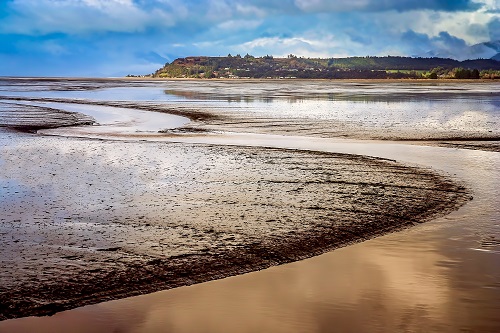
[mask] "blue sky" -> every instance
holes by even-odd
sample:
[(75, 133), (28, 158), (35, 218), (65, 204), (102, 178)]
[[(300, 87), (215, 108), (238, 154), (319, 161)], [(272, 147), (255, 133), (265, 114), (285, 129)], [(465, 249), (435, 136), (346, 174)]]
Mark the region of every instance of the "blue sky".
[(0, 76), (118, 76), (149, 73), (178, 57), (193, 55), (212, 55), (243, 54), (285, 56), (290, 53), (306, 57), (332, 57), (378, 55), (441, 56), (461, 59), (472, 57), (467, 46), (500, 38), (500, 0), (265, 0), (67, 0), (0, 0)]

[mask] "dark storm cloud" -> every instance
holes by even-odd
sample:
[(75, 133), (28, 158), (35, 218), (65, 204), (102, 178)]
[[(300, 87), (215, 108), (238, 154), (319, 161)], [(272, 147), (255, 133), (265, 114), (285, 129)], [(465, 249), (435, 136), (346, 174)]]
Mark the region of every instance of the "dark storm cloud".
[(494, 19), (488, 23), (488, 28), (490, 36), (490, 40), (495, 41), (499, 41), (500, 39), (500, 20), (499, 18), (495, 18), (497, 19)]
[(305, 11), (323, 12), (328, 11), (364, 11), (368, 12), (373, 11), (383, 11), (392, 10), (401, 11), (419, 10), (426, 9), (440, 11), (471, 11), (476, 10), (482, 6), (475, 2), (468, 0), (382, 0), (378, 1), (372, 0), (345, 0), (339, 1), (317, 0), (295, 0), (297, 7)]

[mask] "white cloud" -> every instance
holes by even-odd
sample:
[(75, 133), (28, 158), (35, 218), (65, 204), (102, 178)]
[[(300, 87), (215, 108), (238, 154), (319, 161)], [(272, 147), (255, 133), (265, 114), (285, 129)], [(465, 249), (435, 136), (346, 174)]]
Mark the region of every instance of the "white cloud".
[[(499, 16), (492, 13), (482, 11), (474, 12), (437, 12), (429, 10), (419, 10), (400, 13), (395, 11), (380, 13), (368, 13), (363, 16), (368, 22), (373, 22), (375, 31), (382, 31), (386, 34), (391, 34), (395, 36), (409, 30), (424, 34), (433, 37), (438, 36), (441, 32), (445, 31), (454, 36), (464, 40), (470, 45), (486, 41), (489, 39), (487, 25), (493, 18)], [(368, 36), (373, 34), (367, 32)], [(471, 27), (477, 27), (472, 30)]]
[[(134, 5), (132, 0), (81, 0), (82, 3), (90, 7), (96, 7), (94, 8), (104, 9), (111, 6), (126, 6), (133, 7), (133, 4)], [(74, 0), (71, 2), (79, 2)], [(59, 2), (65, 2), (60, 0), (59, 0)], [(54, 2), (58, 1), (56, 0), (57, 1), (52, 1)]]
[(243, 53), (249, 53), (255, 55), (260, 55), (271, 54), (278, 57), (282, 57), (291, 54), (308, 57), (330, 57), (334, 55), (344, 55), (345, 46), (351, 43), (347, 43), (336, 40), (332, 34), (323, 34), (320, 36), (313, 32), (306, 32), (300, 36), (286, 38), (280, 37), (265, 37), (259, 38), (237, 45), (230, 47), (235, 51)]
[(307, 12), (326, 11), (340, 11), (357, 10), (364, 9), (369, 6), (371, 1), (367, 0), (341, 0), (335, 1), (313, 0), (295, 0), (295, 5), (300, 9)]
[(224, 0), (210, 0), (209, 3), (208, 10), (204, 16), (208, 19), (212, 21), (219, 21), (226, 20), (231, 18), (233, 13), (233, 9), (229, 3)]
[(202, 41), (200, 42), (196, 42), (192, 44), (194, 46), (201, 49), (212, 49), (216, 46), (221, 45), (222, 41)]
[(475, 2), (483, 5), (483, 6), (482, 10), (489, 11), (496, 11), (500, 10), (500, 0), (475, 0)]
[(217, 25), (217, 28), (224, 30), (228, 30), (233, 32), (243, 30), (252, 30), (258, 27), (262, 24), (262, 20), (230, 20), (221, 23)]
[(149, 26), (157, 24), (164, 26), (170, 26), (174, 24), (174, 15), (157, 8), (147, 11), (139, 7), (131, 0), (73, 0), (69, 1), (55, 0), (14, 0), (9, 4), (12, 14), (0, 22), (0, 32), (6, 33), (31, 34), (42, 34), (57, 33), (78, 34), (104, 31), (119, 32), (133, 32), (142, 31)]
[(267, 12), (263, 9), (260, 8), (256, 6), (241, 4), (236, 4), (236, 11), (241, 14), (245, 16), (251, 16), (261, 18), (266, 16)]

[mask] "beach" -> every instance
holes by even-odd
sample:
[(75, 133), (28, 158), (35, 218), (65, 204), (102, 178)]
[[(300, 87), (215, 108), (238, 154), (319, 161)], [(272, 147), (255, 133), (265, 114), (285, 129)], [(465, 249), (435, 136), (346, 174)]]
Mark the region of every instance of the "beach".
[[(385, 104), (392, 108), (411, 107), (424, 96), (424, 112), (456, 94), (447, 90), (427, 101), (429, 87), (408, 95), (406, 85), (394, 98), (373, 90), (373, 86), (355, 87), (353, 104), (347, 93), (352, 87), (335, 87), (333, 102), (342, 110), (349, 102), (352, 110), (363, 109), (365, 120), (353, 112), (349, 119), (320, 112), (325, 99), (319, 94), (287, 92), (281, 99), (285, 106), (268, 99), (266, 86), (247, 96), (236, 96), (236, 90), (224, 90), (218, 95), (210, 90), (220, 88), (196, 82), (201, 88), (174, 84), (165, 90), (171, 101), (130, 101), (64, 97), (44, 91), (38, 96), (30, 90), (29, 96), (2, 96), (2, 103), (29, 103), (35, 114), (42, 107), (77, 112), (67, 105), (78, 105), (80, 114), (85, 115), (85, 110), (97, 106), (105, 108), (93, 118), (100, 126), (43, 129), (36, 134), (2, 129), (1, 174), (3, 193), (2, 210), (7, 213), (2, 219), (2, 304), (9, 304), (2, 314), (4, 319), (33, 315), (45, 315), (84, 305), (197, 283), (258, 270), (299, 260), (434, 220), (456, 210), (475, 196), (472, 186), (455, 175), (420, 165), (414, 160), (399, 160), (398, 155), (380, 153), (381, 140), (399, 140), (399, 144), (428, 145), (476, 149), (481, 154), (498, 154), (498, 118), (485, 119), (468, 107), (468, 100), (457, 100), (467, 107), (458, 116), (450, 109), (440, 109), (440, 119), (447, 119), (443, 126), (429, 126), (436, 118), (423, 112), (416, 117), (369, 117), (371, 111)], [(118, 131), (124, 124), (101, 125), (98, 116), (111, 111), (105, 107), (158, 111), (189, 118), (191, 122), (169, 128)], [(462, 95), (488, 99), (491, 94), (491, 85), (466, 87)], [(320, 111), (296, 117), (278, 112), (287, 106), (300, 115), (312, 105)], [(352, 140), (351, 149), (335, 150), (335, 138)], [(353, 151), (360, 139), (365, 139), (367, 150)], [(497, 238), (493, 230), (493, 244)]]

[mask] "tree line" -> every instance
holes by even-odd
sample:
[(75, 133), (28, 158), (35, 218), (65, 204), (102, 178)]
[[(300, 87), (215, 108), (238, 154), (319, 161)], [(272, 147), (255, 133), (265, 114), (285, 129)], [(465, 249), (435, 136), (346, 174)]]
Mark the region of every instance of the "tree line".
[(398, 78), (428, 78), (432, 79), (445, 78), (468, 79), (490, 78), (494, 79), (500, 76), (500, 62), (492, 59), (486, 59), (470, 60), (461, 62), (453, 59), (396, 57), (391, 56), (383, 57), (366, 57), (332, 58), (327, 59), (298, 57), (292, 54), (284, 58), (279, 58), (268, 55), (261, 57), (255, 57), (249, 54), (232, 56), (230, 53), (227, 57), (193, 57), (179, 58), (159, 69), (151, 76), (160, 77), (224, 78), (259, 78), (348, 79), (365, 78), (369, 79)]

